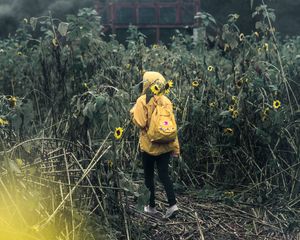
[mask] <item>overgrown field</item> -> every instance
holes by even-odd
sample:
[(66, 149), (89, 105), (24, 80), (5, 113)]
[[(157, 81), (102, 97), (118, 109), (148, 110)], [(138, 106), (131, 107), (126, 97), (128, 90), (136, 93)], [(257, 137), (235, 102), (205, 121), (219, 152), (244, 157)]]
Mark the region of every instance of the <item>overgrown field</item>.
[(4, 239), (139, 239), (146, 230), (131, 220), (128, 210), (128, 199), (133, 198), (138, 207), (142, 206), (145, 201), (147, 194), (141, 182), (141, 163), (138, 152), (138, 130), (131, 124), (129, 112), (141, 91), (142, 73), (147, 70), (158, 71), (174, 83), (168, 95), (173, 102), (178, 123), (182, 156), (172, 161), (172, 173), (177, 191), (188, 190), (202, 199), (224, 201), (230, 205), (242, 203), (261, 209), (270, 208), (275, 209), (271, 217), (282, 223), (279, 229), (283, 235), (299, 231), (300, 183), (300, 37), (282, 38), (272, 26), (275, 16), (273, 10), (263, 5), (256, 9), (253, 15), (259, 20), (252, 34), (243, 34), (235, 25), (239, 15), (231, 14), (219, 33), (209, 34), (216, 25), (212, 16), (203, 13), (195, 17), (201, 21), (196, 42), (179, 32), (173, 37), (170, 45), (146, 45), (147, 38), (131, 26), (126, 47), (115, 40), (115, 36), (102, 36), (100, 21), (95, 11), (84, 9), (75, 16), (68, 16), (66, 23), (48, 16), (24, 20), (16, 35), (0, 41), (0, 204), (0, 236)]

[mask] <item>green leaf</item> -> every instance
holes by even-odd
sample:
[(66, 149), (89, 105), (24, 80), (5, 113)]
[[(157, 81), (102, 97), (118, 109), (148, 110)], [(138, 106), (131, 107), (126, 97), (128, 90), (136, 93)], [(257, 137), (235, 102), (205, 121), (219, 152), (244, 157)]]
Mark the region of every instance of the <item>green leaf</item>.
[(33, 30), (37, 29), (36, 28), (37, 22), (37, 18), (33, 17), (30, 18), (30, 23)]
[(85, 108), (84, 108), (82, 113), (84, 113), (82, 114), (90, 119), (94, 118), (93, 117), (93, 114), (95, 110), (94, 104), (90, 102), (86, 104)]
[(261, 29), (262, 27), (262, 23), (258, 21), (258, 22), (255, 23), (255, 28), (257, 29)]
[(59, 32), (62, 36), (66, 36), (67, 34), (68, 29), (69, 25), (70, 24), (66, 22), (62, 22), (60, 24), (59, 22), (58, 30)]

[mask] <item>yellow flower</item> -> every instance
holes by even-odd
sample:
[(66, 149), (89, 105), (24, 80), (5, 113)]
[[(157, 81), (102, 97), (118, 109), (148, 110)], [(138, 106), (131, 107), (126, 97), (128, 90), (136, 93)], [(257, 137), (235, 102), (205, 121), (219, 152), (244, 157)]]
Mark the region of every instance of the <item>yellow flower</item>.
[(234, 109), (234, 105), (230, 105), (228, 109), (229, 112), (233, 112), (235, 108)]
[(10, 105), (13, 109), (16, 105), (17, 100), (15, 96), (10, 96), (8, 99), (10, 103)]
[(239, 113), (238, 110), (234, 110), (232, 113), (232, 118), (234, 118), (234, 119), (238, 117)]
[(174, 84), (172, 80), (169, 80), (166, 84), (164, 89), (165, 89), (164, 93), (167, 94), (170, 92), (170, 88), (172, 88)]
[(210, 65), (210, 67), (209, 65), (207, 69), (210, 73), (211, 72), (214, 70), (214, 67)]
[(239, 88), (242, 87), (243, 83), (243, 80), (241, 79), (236, 82), (236, 86)]
[(193, 88), (194, 87), (198, 87), (199, 86), (199, 82), (196, 80), (195, 79), (192, 83)]
[(273, 103), (273, 108), (277, 109), (281, 106), (281, 102), (278, 100), (274, 100)]
[(233, 135), (234, 131), (232, 128), (225, 128), (224, 131), (224, 133), (229, 135)]
[(234, 196), (234, 192), (232, 191), (227, 192), (229, 191), (225, 191), (224, 194), (226, 197), (233, 197)]
[(258, 38), (259, 37), (259, 33), (257, 32), (258, 31), (254, 32), (254, 35)]
[(210, 101), (209, 106), (212, 108), (216, 107), (216, 102), (214, 101), (215, 102), (211, 102)]
[(130, 70), (129, 69), (131, 68), (131, 64), (126, 64), (126, 69)]
[(119, 127), (117, 128), (116, 128), (114, 133), (114, 137), (118, 140), (122, 137), (123, 131), (124, 131), (123, 128)]
[(158, 95), (160, 93), (160, 89), (158, 85), (157, 84), (153, 84), (150, 88), (151, 92), (155, 95)]
[(158, 47), (158, 45), (157, 44), (153, 44), (152, 49), (157, 49)]
[(58, 47), (59, 44), (57, 38), (53, 38), (55, 39), (52, 39), (52, 43), (54, 47)]
[(110, 158), (110, 161), (109, 159), (107, 163), (110, 168), (112, 168), (113, 164), (113, 162)]
[(88, 84), (87, 83), (83, 83), (83, 87), (87, 89), (88, 89)]
[(2, 118), (0, 118), (0, 126), (4, 126), (9, 124), (8, 121)]
[(19, 50), (17, 53), (18, 56), (21, 56), (22, 54), (21, 50), (20, 52)]
[(232, 96), (231, 98), (234, 103), (236, 103), (238, 99), (237, 96)]
[(166, 85), (167, 86), (168, 84), (169, 88), (172, 88), (174, 86), (174, 82), (171, 80), (169, 80)]
[(242, 32), (239, 36), (239, 40), (242, 41), (244, 40), (245, 36)]
[(265, 50), (266, 51), (270, 50), (269, 49), (269, 47), (268, 43), (265, 43), (263, 47)]

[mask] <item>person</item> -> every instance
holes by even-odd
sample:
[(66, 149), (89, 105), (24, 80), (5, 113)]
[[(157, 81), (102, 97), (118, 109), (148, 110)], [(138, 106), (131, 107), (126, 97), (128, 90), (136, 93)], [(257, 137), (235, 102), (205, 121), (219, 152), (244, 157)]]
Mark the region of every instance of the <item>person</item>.
[(175, 195), (172, 182), (169, 176), (168, 168), (170, 159), (171, 156), (178, 157), (180, 153), (180, 149), (178, 140), (178, 136), (174, 141), (167, 143), (155, 143), (150, 140), (147, 133), (151, 116), (157, 104), (162, 105), (170, 111), (173, 111), (172, 102), (164, 95), (159, 94), (150, 96), (150, 100), (147, 93), (152, 86), (157, 85), (161, 86), (165, 84), (166, 80), (160, 73), (148, 71), (143, 74), (143, 88), (141, 96), (137, 100), (134, 106), (130, 111), (132, 115), (132, 119), (134, 123), (140, 130), (139, 143), (143, 164), (145, 183), (146, 187), (149, 189), (150, 193), (149, 205), (144, 207), (144, 212), (151, 214), (156, 214), (155, 201), (154, 167), (156, 162), (159, 178), (164, 187), (167, 197), (169, 206), (164, 217), (169, 218), (175, 215), (178, 211)]

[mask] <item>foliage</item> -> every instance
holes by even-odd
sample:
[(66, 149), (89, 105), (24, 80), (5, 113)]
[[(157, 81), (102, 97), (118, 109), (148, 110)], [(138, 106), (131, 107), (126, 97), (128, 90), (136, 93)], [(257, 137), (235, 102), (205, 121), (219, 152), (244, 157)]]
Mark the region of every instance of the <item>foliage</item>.
[[(3, 92), (0, 98), (0, 117), (1, 153), (4, 157), (10, 149), (18, 149), (9, 160), (0, 163), (6, 169), (12, 159), (27, 156), (28, 165), (35, 164), (33, 154), (44, 156), (44, 145), (30, 144), (30, 148), (16, 144), (32, 138), (42, 138), (65, 139), (57, 142), (50, 147), (63, 147), (68, 151), (83, 152), (84, 159), (92, 159), (101, 144), (111, 148), (103, 158), (104, 163), (98, 169), (97, 183), (106, 184), (105, 194), (115, 212), (102, 211), (102, 217), (109, 215), (112, 219), (123, 212), (120, 197), (113, 189), (120, 187), (136, 197), (146, 197), (144, 189), (138, 189), (131, 180), (138, 176), (139, 162), (137, 158), (137, 131), (130, 123), (129, 110), (140, 93), (142, 75), (145, 70), (159, 71), (169, 80), (175, 83), (169, 95), (173, 102), (179, 128), (182, 157), (172, 162), (177, 179), (196, 187), (203, 185), (243, 189), (233, 198), (259, 204), (274, 201), (278, 197), (291, 208), (299, 206), (300, 146), (299, 110), (300, 37), (281, 39), (272, 26), (275, 16), (272, 10), (263, 5), (255, 9), (254, 16), (260, 18), (252, 35), (244, 35), (236, 26), (237, 14), (230, 15), (220, 34), (209, 39), (214, 42), (208, 46), (206, 39), (206, 27), (213, 22), (211, 15), (202, 15), (207, 21), (199, 30), (198, 41), (177, 32), (169, 48), (163, 45), (146, 46), (147, 38), (133, 27), (129, 29), (128, 46), (120, 45), (112, 35), (109, 41), (104, 41), (100, 33), (101, 25), (95, 11), (88, 9), (81, 10), (77, 16), (68, 16), (67, 22), (60, 22), (50, 16), (32, 18), (18, 30), (16, 36), (0, 41), (0, 84)], [(114, 140), (112, 131), (121, 126), (123, 135)], [(79, 144), (84, 150), (77, 151), (72, 143)], [(34, 37), (36, 31), (40, 31), (41, 37)], [(145, 199), (138, 199), (141, 205)]]

